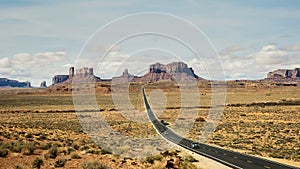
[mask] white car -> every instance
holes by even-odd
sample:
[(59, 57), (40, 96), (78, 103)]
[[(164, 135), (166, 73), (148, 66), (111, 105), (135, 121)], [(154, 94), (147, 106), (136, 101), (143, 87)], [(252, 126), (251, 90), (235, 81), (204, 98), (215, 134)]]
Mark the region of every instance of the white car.
[(192, 144), (191, 142), (191, 147), (194, 148), (199, 148), (199, 143), (193, 142)]

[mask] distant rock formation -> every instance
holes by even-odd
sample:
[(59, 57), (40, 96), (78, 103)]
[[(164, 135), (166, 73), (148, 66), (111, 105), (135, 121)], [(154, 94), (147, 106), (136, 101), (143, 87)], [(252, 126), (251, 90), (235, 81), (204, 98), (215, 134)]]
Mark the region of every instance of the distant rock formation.
[(5, 78), (0, 78), (0, 87), (31, 87), (31, 83), (27, 81), (28, 82), (20, 82), (16, 80), (12, 80)]
[(47, 81), (42, 81), (40, 85), (41, 88), (46, 88), (47, 87), (46, 82)]
[(93, 68), (84, 67), (80, 69), (77, 69), (76, 72), (76, 76), (82, 78), (93, 76), (94, 76), (93, 72)]
[(300, 68), (296, 68), (291, 70), (289, 69), (278, 69), (268, 73), (266, 79), (272, 80), (281, 79), (281, 80), (284, 79), (296, 79), (300, 78)]
[(27, 81), (24, 83), (26, 83), (26, 87), (29, 88), (31, 87), (31, 82)]
[(117, 82), (121, 81), (142, 82), (147, 82), (166, 81), (170, 81), (191, 80), (205, 80), (194, 73), (193, 69), (188, 67), (188, 65), (182, 62), (174, 62), (165, 65), (157, 62), (157, 63), (149, 65), (148, 72), (144, 75), (140, 77), (134, 76), (128, 73), (128, 69), (125, 69), (122, 75), (117, 77), (114, 77), (113, 80), (117, 80)]
[[(165, 65), (163, 64), (157, 63), (150, 65), (148, 69), (148, 73), (140, 77), (129, 74), (128, 69), (125, 69), (121, 76), (111, 78), (118, 82), (146, 82), (165, 81), (169, 81), (192, 80), (205, 80), (195, 74), (192, 68), (189, 68), (187, 64), (182, 62), (174, 62)], [(95, 76), (93, 72), (93, 68), (84, 67), (76, 70), (76, 74), (74, 74), (74, 67), (70, 67), (69, 71), (69, 75), (57, 75), (52, 78), (52, 83), (53, 85), (61, 83), (67, 81), (73, 80), (77, 82), (87, 82), (111, 81), (110, 79), (104, 80), (99, 77)]]
[(69, 79), (72, 79), (74, 76), (74, 67), (70, 67), (69, 70)]
[(148, 73), (141, 77), (140, 77), (138, 81), (149, 81), (149, 82), (165, 80), (163, 81), (170, 81), (189, 80), (203, 80), (205, 79), (201, 78), (195, 74), (192, 68), (189, 68), (187, 64), (182, 62), (172, 62), (172, 63), (165, 65), (158, 63), (153, 64), (149, 66)]
[(68, 81), (75, 80), (94, 81), (100, 81), (101, 79), (93, 74), (93, 68), (84, 67), (76, 70), (76, 74), (74, 74), (74, 67), (70, 67), (69, 70), (69, 75), (55, 75), (52, 79), (52, 85), (54, 85)]
[(55, 75), (52, 79), (52, 83), (53, 85), (61, 83), (69, 79), (69, 75)]
[(128, 69), (125, 69), (121, 76), (113, 77), (112, 80), (118, 82), (130, 82), (133, 78), (137, 78), (138, 77), (130, 74), (129, 75)]

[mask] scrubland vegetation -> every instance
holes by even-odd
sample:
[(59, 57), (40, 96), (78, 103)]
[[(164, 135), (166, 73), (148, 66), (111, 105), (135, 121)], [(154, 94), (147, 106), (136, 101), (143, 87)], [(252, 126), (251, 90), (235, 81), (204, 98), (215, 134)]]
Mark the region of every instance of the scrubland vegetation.
[[(142, 159), (127, 158), (113, 154), (93, 142), (81, 126), (74, 108), (71, 93), (48, 93), (40, 90), (36, 92), (25, 92), (1, 91), (0, 104), (0, 168), (81, 168), (85, 169), (112, 168), (167, 168), (165, 166), (181, 168), (198, 168), (194, 165), (198, 161), (191, 156), (184, 156), (180, 154), (180, 150), (175, 149)], [(228, 84), (225, 107), (221, 122), (214, 132), (206, 142), (210, 144), (250, 154), (283, 159), (299, 162), (300, 158), (300, 90), (299, 86), (271, 86), (266, 84), (250, 85), (241, 85), (233, 82)], [(119, 113), (109, 93), (97, 94), (96, 100), (99, 104), (99, 109), (106, 118), (108, 123), (114, 130), (126, 135), (134, 137), (149, 137), (157, 135), (150, 123), (143, 123), (131, 122)], [(145, 86), (148, 95), (154, 89), (161, 89), (167, 99), (165, 109), (158, 117), (172, 127), (180, 111), (180, 91), (177, 86), (171, 83), (163, 83), (161, 84), (149, 84)], [(190, 107), (189, 110), (199, 112), (192, 129), (186, 136), (197, 141), (210, 108), (211, 90), (207, 84), (199, 84), (200, 100), (200, 106)], [(141, 84), (131, 84), (130, 89), (130, 98), (133, 106), (141, 112), (145, 111), (140, 89)], [(105, 83), (105, 87), (111, 87)]]

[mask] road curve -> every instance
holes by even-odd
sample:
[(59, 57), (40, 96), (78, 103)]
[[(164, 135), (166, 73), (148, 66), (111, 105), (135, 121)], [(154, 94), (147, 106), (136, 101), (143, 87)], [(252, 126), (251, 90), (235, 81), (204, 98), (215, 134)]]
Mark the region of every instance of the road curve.
[(156, 130), (163, 138), (191, 151), (204, 156), (208, 158), (212, 159), (232, 168), (237, 169), (300, 169), (300, 168), (295, 167), (268, 160), (261, 158), (224, 149), (216, 147), (202, 143), (198, 143), (199, 147), (192, 147), (192, 143), (196, 143), (194, 141), (184, 138), (178, 135), (173, 131), (166, 126), (160, 121), (156, 117), (152, 111), (146, 97), (145, 93), (144, 86), (142, 86), (142, 93), (144, 101), (148, 116)]

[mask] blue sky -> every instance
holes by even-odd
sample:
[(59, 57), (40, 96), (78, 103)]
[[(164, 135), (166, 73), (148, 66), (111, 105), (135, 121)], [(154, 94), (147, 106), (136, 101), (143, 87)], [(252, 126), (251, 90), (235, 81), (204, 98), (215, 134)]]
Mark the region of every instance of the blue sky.
[[(31, 81), (37, 87), (42, 80), (47, 80), (48, 85), (51, 84), (51, 77), (56, 74), (66, 74), (69, 65), (74, 65), (79, 52), (89, 37), (99, 28), (113, 20), (126, 15), (142, 12), (160, 12), (167, 13), (184, 18), (194, 24), (204, 32), (212, 42), (220, 56), (224, 69), (226, 79), (256, 79), (263, 78), (267, 72), (277, 68), (289, 68), (300, 67), (299, 59), (300, 43), (300, 1), (294, 0), (285, 1), (281, 0), (223, 1), (200, 1), (196, 0), (176, 1), (145, 1), (141, 0), (125, 1), (82, 1), (72, 0), (66, 1), (10, 0), (0, 2), (0, 76), (14, 79)], [(129, 55), (123, 51), (118, 51), (115, 57)]]

